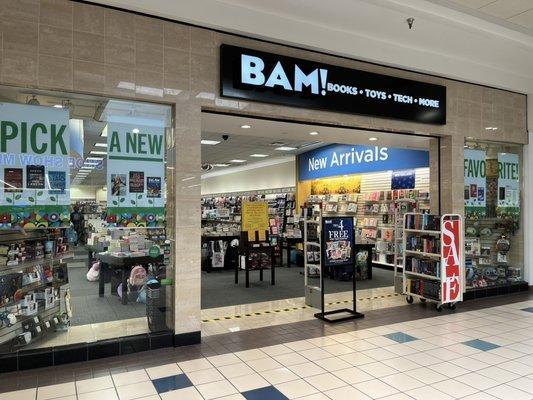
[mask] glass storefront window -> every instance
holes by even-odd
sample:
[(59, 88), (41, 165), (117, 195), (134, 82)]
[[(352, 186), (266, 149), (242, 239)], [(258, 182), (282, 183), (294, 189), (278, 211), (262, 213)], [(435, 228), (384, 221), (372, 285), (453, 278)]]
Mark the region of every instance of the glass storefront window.
[(169, 330), (173, 330), (173, 273), (171, 247), (174, 232), (167, 232), (166, 203), (167, 153), (171, 153), (172, 108), (165, 105), (50, 92), (28, 92), (12, 88), (0, 87), (0, 228), (0, 353), (9, 353), (17, 350), (66, 345)]
[(465, 242), (466, 290), (481, 290), (487, 288), (506, 288), (515, 284), (524, 283), (524, 250), (522, 220), (520, 209), (522, 202), (522, 159), (523, 151), (521, 145), (481, 141), (467, 139), (465, 143), (464, 160)]

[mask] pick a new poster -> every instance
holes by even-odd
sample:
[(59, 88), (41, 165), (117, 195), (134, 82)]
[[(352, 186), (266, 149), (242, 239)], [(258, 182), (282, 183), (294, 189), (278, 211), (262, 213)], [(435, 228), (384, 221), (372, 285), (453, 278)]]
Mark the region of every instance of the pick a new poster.
[(323, 223), (323, 237), (325, 248), (325, 265), (329, 266), (353, 264), (354, 259), (353, 248), (352, 248), (354, 241), (353, 217), (337, 217), (335, 218), (324, 218)]
[(107, 195), (108, 209), (107, 220), (110, 226), (125, 227), (156, 227), (164, 225), (165, 215), (164, 178), (165, 169), (164, 158), (165, 145), (164, 126), (156, 121), (152, 124), (147, 120), (136, 122), (108, 121), (107, 132)]
[(486, 215), (486, 152), (481, 150), (464, 149), (464, 197), (465, 211), (467, 216), (475, 216), (482, 217)]
[(519, 182), (520, 170), (519, 157), (517, 154), (505, 153), (498, 153), (498, 192), (497, 213), (500, 215), (506, 214), (519, 215), (520, 211), (520, 180)]

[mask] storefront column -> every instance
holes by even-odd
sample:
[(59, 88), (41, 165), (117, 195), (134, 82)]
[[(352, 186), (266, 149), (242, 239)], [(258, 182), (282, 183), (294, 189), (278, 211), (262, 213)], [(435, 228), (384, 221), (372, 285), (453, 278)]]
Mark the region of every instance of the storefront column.
[(429, 189), (430, 193), (430, 210), (432, 214), (439, 214), (439, 205), (441, 200), (439, 194), (440, 183), (439, 181), (440, 177), (439, 170), (439, 138), (430, 138), (429, 141), (430, 185)]
[(443, 136), (440, 140), (440, 176), (441, 204), (441, 214), (452, 213), (464, 215), (464, 137), (457, 135), (455, 136)]
[(526, 244), (524, 247), (524, 279), (529, 283), (530, 287), (533, 286), (533, 250), (530, 245), (533, 238), (533, 190), (533, 175), (529, 172), (533, 163), (533, 96), (528, 94), (527, 101), (527, 126), (529, 139), (528, 144), (524, 146), (524, 169), (523, 173), (524, 179), (523, 201), (524, 207), (521, 209), (524, 214), (524, 243)]

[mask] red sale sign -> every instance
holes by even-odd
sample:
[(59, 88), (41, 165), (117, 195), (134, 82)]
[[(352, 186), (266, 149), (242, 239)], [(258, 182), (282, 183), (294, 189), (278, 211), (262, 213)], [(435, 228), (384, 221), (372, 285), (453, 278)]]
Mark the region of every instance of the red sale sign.
[(461, 291), (461, 276), (460, 272), (462, 265), (461, 227), (461, 221), (458, 219), (453, 219), (444, 219), (442, 227), (442, 263), (444, 278), (442, 285), (442, 303), (460, 301)]

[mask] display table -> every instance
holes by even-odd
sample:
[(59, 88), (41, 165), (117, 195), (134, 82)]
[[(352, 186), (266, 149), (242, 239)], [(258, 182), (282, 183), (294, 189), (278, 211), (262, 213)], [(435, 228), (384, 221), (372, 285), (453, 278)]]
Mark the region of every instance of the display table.
[[(105, 292), (105, 274), (107, 270), (121, 270), (122, 296), (122, 304), (128, 304), (128, 298), (127, 293), (128, 289), (128, 285), (127, 281), (129, 276), (129, 270), (133, 267), (139, 265), (143, 266), (145, 269), (149, 264), (160, 263), (164, 260), (162, 254), (157, 257), (143, 256), (126, 256), (122, 257), (104, 253), (96, 253), (95, 258), (101, 261), (101, 266), (99, 278), (99, 297), (103, 297)], [(114, 292), (112, 287), (112, 293)]]
[[(250, 271), (255, 271), (259, 269), (260, 281), (263, 281), (263, 270), (270, 269), (271, 279), (271, 285), (275, 285), (275, 271), (274, 250), (275, 246), (269, 245), (262, 245), (258, 246), (247, 246), (241, 249), (241, 251), (245, 258), (245, 287), (249, 289), (249, 277)], [(270, 268), (250, 268), (250, 255), (255, 252), (260, 253), (267, 253), (270, 260)], [(235, 284), (238, 284), (239, 272), (240, 268), (237, 263), (235, 270)], [(258, 263), (261, 265), (261, 256)]]
[(287, 267), (290, 268), (291, 266), (290, 252), (292, 248), (296, 248), (297, 243), (298, 244), (303, 244), (303, 239), (301, 236), (300, 238), (294, 237), (285, 237), (284, 236), (283, 241), (285, 244), (287, 260)]

